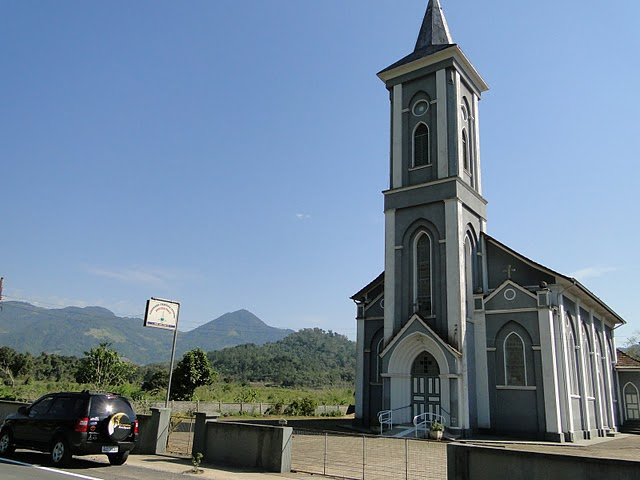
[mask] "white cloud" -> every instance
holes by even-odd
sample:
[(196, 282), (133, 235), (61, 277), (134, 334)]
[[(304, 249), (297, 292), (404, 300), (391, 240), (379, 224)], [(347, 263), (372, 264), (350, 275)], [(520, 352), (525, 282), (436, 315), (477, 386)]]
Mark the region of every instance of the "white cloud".
[(311, 218), (311, 215), (309, 214), (301, 213), (297, 213), (296, 216), (297, 219), (303, 221)]
[(616, 271), (617, 269), (613, 267), (587, 267), (576, 271), (569, 274), (569, 276), (581, 280), (600, 277), (612, 272)]
[(181, 280), (197, 278), (199, 276), (193, 273), (189, 272), (156, 268), (137, 267), (109, 268), (91, 267), (87, 268), (88, 273), (93, 275), (116, 280), (126, 283), (154, 287), (164, 287)]

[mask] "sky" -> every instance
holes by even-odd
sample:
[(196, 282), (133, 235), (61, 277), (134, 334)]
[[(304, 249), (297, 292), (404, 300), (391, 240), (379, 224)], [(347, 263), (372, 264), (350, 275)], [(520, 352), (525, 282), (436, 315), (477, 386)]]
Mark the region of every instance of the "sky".
[[(355, 306), (349, 298), (384, 270), (383, 190), (389, 188), (389, 95), (376, 73), (412, 51), (428, 0), (299, 0), (83, 1), (0, 0), (0, 195), (0, 275), (4, 277), (4, 300), (19, 300), (49, 308), (97, 305), (142, 321), (146, 300), (152, 296), (181, 302), (179, 330), (187, 331), (233, 310), (248, 309), (271, 326), (295, 329), (318, 327), (356, 338)], [(640, 61), (640, 1), (618, 0), (599, 5), (577, 0), (557, 0), (551, 4), (508, 0), (440, 0), (452, 35), (490, 87), (480, 102), (480, 141), (484, 198), (488, 200), (488, 233), (539, 264), (576, 278), (629, 322), (616, 332), (619, 346), (640, 327), (635, 298), (640, 288), (639, 224), (635, 213), (639, 178), (638, 129)]]

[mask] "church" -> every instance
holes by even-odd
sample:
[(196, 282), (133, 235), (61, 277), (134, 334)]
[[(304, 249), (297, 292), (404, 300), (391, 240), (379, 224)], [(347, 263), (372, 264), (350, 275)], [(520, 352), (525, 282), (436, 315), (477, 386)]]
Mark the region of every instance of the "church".
[(466, 437), (480, 433), (563, 442), (603, 437), (616, 431), (622, 406), (618, 402), (614, 329), (625, 321), (580, 282), (524, 256), (487, 233), (486, 201), (483, 196), (478, 122), (480, 97), (489, 87), (451, 36), (439, 0), (430, 0), (413, 52), (378, 73), (390, 94), (390, 174), (388, 190), (384, 191), (385, 239), (384, 272), (351, 297), (357, 309), (356, 421), (365, 426), (377, 425), (380, 411), (393, 415), (393, 424), (408, 424), (417, 416), (441, 420), (450, 436)]

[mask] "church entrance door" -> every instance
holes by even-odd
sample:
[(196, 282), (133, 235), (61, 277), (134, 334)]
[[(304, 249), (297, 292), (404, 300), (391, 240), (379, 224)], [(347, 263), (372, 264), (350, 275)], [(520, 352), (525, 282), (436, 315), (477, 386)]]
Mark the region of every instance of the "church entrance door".
[(412, 413), (414, 417), (421, 414), (426, 413), (441, 414), (440, 409), (441, 388), (440, 387), (440, 371), (437, 362), (433, 356), (428, 352), (424, 352), (415, 359), (412, 368)]

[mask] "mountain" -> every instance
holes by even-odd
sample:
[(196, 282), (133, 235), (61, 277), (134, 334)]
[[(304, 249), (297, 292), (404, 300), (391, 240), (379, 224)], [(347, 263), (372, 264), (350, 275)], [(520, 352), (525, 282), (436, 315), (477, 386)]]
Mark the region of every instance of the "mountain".
[(277, 342), (295, 331), (287, 329), (281, 329), (269, 326), (252, 313), (243, 309), (235, 312), (225, 314), (212, 321), (183, 334), (178, 337), (178, 350), (185, 352), (194, 348), (199, 347), (207, 352), (249, 343), (260, 345), (269, 342)]
[[(82, 357), (86, 351), (104, 342), (110, 342), (113, 348), (123, 357), (137, 364), (169, 362), (173, 339), (173, 332), (144, 326), (140, 318), (119, 317), (103, 307), (68, 307), (60, 309), (46, 309), (22, 302), (7, 301), (1, 303), (0, 318), (0, 346), (8, 346), (22, 353), (28, 352), (37, 355), (43, 352)], [(176, 351), (176, 362), (188, 350), (199, 347), (206, 352), (247, 343), (262, 344), (282, 339), (294, 331), (271, 327), (247, 310), (240, 310), (222, 316), (188, 332), (178, 332)]]

